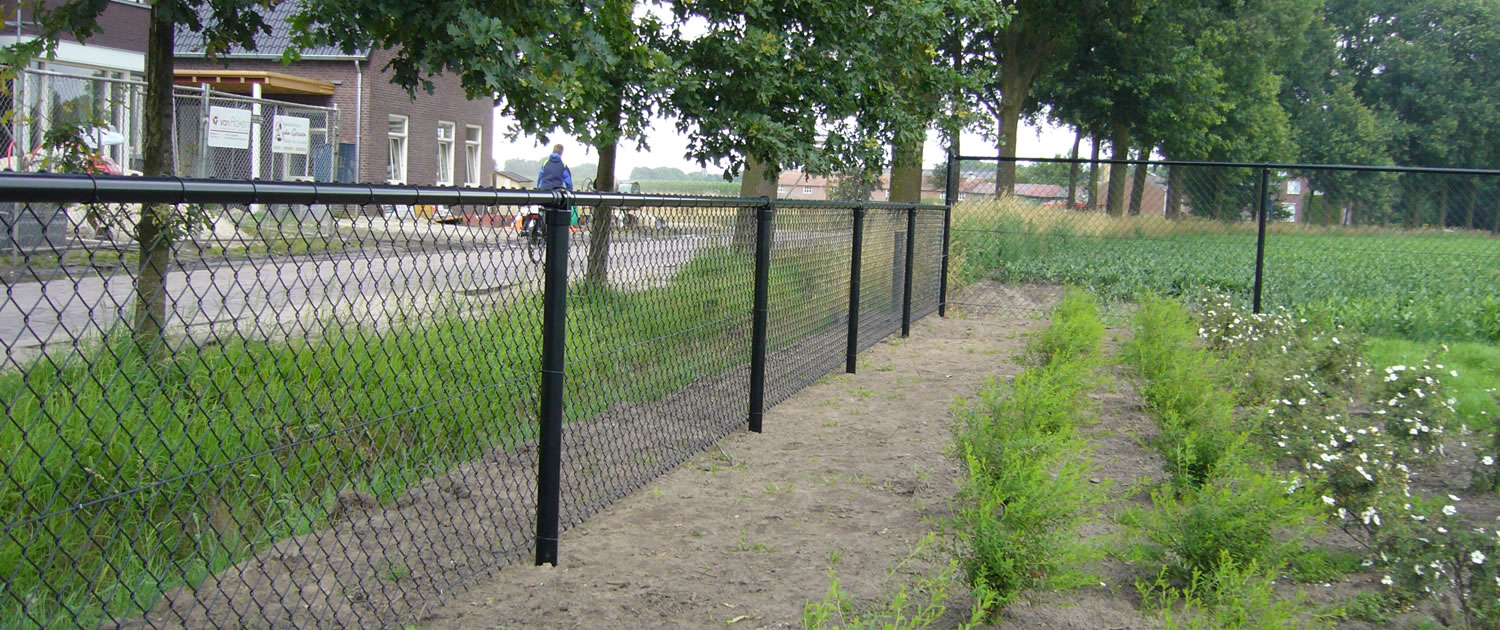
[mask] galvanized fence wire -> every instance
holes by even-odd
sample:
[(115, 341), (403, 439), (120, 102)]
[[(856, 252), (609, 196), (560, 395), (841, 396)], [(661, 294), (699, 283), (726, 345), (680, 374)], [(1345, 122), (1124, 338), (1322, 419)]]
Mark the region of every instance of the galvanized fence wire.
[(995, 195), (993, 173), (966, 173), (952, 211), (952, 305), (1037, 311), (1043, 307), (1017, 286), (1071, 284), (1090, 287), (1111, 299), (1132, 299), (1148, 292), (1188, 297), (1224, 293), (1248, 306), (1312, 314), (1338, 311), (1339, 322), (1363, 332), (1441, 339), (1500, 339), (1500, 299), (1492, 290), (1500, 281), (1500, 171), (1189, 163), (1078, 163), (1069, 205), (1069, 160), (1017, 160), (1017, 184), (1012, 195)]
[[(762, 211), (765, 200), (578, 195), (578, 216), (605, 219), (548, 227), (568, 245), (564, 331), (557, 488), (539, 495), (538, 477), (547, 451), (544, 295), (549, 260), (520, 225), (560, 199), (551, 192), (2, 175), (0, 189), (11, 240), (0, 312), (0, 343), (8, 351), (0, 377), (6, 419), (0, 430), (0, 627), (130, 627), (391, 626), (410, 620), (464, 586), (535, 551), (549, 496), (559, 500), (557, 526), (577, 523), (745, 424), (751, 397), (757, 226), (768, 226), (766, 407), (835, 368), (845, 355), (854, 205)], [(871, 204), (863, 260), (876, 289), (860, 295), (861, 346), (900, 329), (905, 233), (911, 211)], [(141, 334), (137, 289), (151, 286), (140, 245), (130, 241), (143, 214), (196, 218), (165, 249), (148, 242), (145, 254), (163, 251), (160, 337)], [(276, 230), (261, 229), (264, 217), (279, 207)]]

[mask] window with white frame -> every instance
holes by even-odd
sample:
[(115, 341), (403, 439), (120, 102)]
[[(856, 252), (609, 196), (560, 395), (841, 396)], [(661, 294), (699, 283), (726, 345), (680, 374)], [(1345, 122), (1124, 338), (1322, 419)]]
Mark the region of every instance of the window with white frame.
[(1298, 195), (1302, 194), (1302, 181), (1295, 179), (1286, 181), (1286, 194), (1291, 195)]
[(812, 187), (808, 186), (804, 186), (802, 190), (802, 194), (807, 195), (811, 195), (812, 193)]
[(967, 199), (967, 193), (961, 192), (958, 195), (958, 200), (961, 201), (966, 201)]
[(455, 123), (439, 121), (438, 128), (436, 184), (442, 186), (451, 186), (454, 182), (454, 176), (453, 172), (454, 156)]
[(465, 185), (470, 186), (477, 186), (481, 185), (480, 175), (482, 160), (482, 126), (467, 125), (465, 138), (466, 162)]
[(778, 186), (777, 192), (778, 196), (782, 197), (786, 196), (789, 190), (787, 186)]
[(399, 115), (390, 115), (388, 119), (388, 173), (387, 182), (393, 184), (405, 184), (407, 179), (408, 127), (408, 117)]

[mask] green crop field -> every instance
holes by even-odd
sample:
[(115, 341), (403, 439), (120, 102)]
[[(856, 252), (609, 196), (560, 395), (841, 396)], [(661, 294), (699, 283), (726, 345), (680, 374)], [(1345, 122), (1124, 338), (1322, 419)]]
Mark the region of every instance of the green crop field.
[[(1266, 240), (1263, 307), (1283, 307), (1295, 313), (1331, 313), (1343, 325), (1374, 335), (1413, 339), (1500, 341), (1500, 239), (1482, 233), (1321, 228), (1276, 224)], [(986, 279), (1015, 283), (1059, 283), (1090, 287), (1106, 299), (1131, 300), (1150, 292), (1184, 297), (1213, 292), (1230, 294), (1248, 303), (1253, 290), (1256, 237), (1253, 224), (1228, 224), (1204, 220), (1168, 221), (1158, 217), (1111, 218), (1100, 214), (1065, 213), (1023, 204), (978, 203), (959, 206), (954, 213), (954, 280), (960, 284)]]

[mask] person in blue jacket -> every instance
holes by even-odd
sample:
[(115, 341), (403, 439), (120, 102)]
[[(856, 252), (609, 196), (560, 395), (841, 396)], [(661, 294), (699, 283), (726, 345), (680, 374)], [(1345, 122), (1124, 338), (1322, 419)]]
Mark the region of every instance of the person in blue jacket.
[[(562, 188), (569, 190), (573, 190), (571, 171), (562, 161), (563, 145), (555, 144), (547, 161), (543, 163), (537, 178), (537, 189), (550, 190)], [(528, 218), (523, 224), (523, 232), (530, 229), (530, 223), (532, 219)]]
[(573, 189), (571, 173), (569, 169), (562, 161), (563, 145), (557, 144), (552, 147), (552, 152), (540, 170), (537, 180), (537, 188), (544, 190), (550, 190), (558, 188), (564, 188), (571, 191)]

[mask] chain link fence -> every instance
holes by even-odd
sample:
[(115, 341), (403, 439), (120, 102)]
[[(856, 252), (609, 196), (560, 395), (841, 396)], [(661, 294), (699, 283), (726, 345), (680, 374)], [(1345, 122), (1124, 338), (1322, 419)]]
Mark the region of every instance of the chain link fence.
[(1500, 264), (1500, 170), (1145, 162), (1015, 160), (1017, 182), (1011, 194), (996, 194), (995, 173), (966, 172), (956, 190), (952, 224), (952, 277), (956, 286), (950, 305), (1040, 311), (1017, 286), (1070, 284), (1088, 287), (1109, 298), (1128, 301), (1149, 292), (1175, 296), (1224, 294), (1256, 309), (1284, 309), (1309, 317), (1326, 317), (1362, 333), (1427, 339), (1500, 341)]
[[(0, 427), (0, 627), (390, 627), (412, 620), (460, 588), (528, 555), (556, 559), (557, 535), (746, 424), (760, 430), (761, 413), (915, 318), (938, 308), (943, 207), (600, 194), (10, 174), (0, 176), (7, 226), (45, 226), (12, 239), (0, 309), (0, 343), (8, 350), (0, 379), (6, 421)], [(131, 241), (146, 211), (170, 219), (174, 239), (129, 248), (90, 236), (90, 223), (110, 226)], [(516, 226), (528, 214), (545, 219), (546, 257)], [(294, 209), (274, 231), (244, 217), (278, 203)], [(567, 206), (581, 213), (635, 218), (571, 227)]]
[[(261, 99), (211, 90), (206, 86), (173, 88), (173, 157), (177, 176), (240, 180), (303, 181), (331, 182), (351, 180), (353, 176), (339, 177), (338, 132), (340, 113), (336, 108)], [(57, 71), (29, 68), (19, 73), (0, 97), (0, 111), (5, 113), (3, 169), (18, 171), (61, 171), (56, 148), (47, 141), (48, 131), (65, 125), (78, 130), (78, 138), (91, 158), (90, 171), (107, 174), (140, 174), (144, 151), (145, 83), (131, 79), (121, 73), (50, 64)]]

